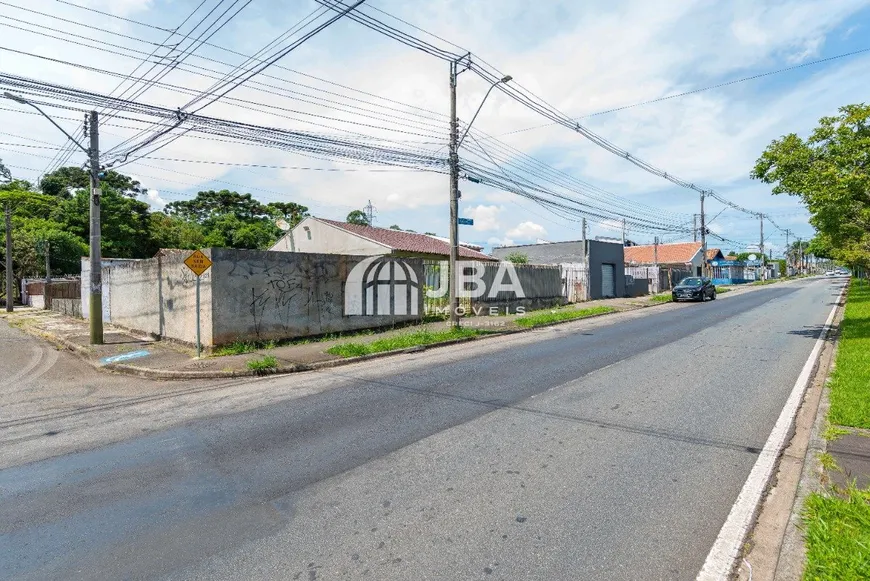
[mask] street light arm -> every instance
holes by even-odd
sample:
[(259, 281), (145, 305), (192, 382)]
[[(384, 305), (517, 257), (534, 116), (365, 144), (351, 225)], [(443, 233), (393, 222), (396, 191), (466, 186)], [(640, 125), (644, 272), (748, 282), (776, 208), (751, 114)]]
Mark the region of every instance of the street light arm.
[(84, 147), (71, 135), (58, 124), (48, 115), (43, 110), (33, 103), (17, 95), (12, 94), (4, 91), (3, 96), (19, 103), (28, 105), (34, 108), (70, 139), (71, 141), (87, 154), (89, 154), (89, 150)]
[(478, 108), (471, 120), (467, 125), (463, 134), (457, 144), (457, 150), (461, 145), (469, 131), (476, 118), (480, 112), (489, 95), (496, 86), (501, 83), (507, 83), (513, 78), (509, 76), (505, 76), (492, 84), (485, 95)]

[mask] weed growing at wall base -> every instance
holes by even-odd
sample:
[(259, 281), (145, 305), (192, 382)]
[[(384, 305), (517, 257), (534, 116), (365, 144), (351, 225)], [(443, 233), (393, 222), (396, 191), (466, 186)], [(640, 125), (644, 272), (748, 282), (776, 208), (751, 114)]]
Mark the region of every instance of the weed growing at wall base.
[(808, 497), (803, 515), (806, 528), (807, 562), (803, 578), (808, 581), (825, 580), (870, 579), (870, 491), (850, 487), (844, 490), (838, 489), (826, 494), (814, 493)]
[(432, 344), (484, 334), (485, 332), (478, 329), (460, 327), (448, 328), (450, 329), (434, 330), (421, 329), (381, 339), (368, 343), (342, 343), (329, 348), (326, 352), (330, 354), (345, 357), (353, 357)]
[(261, 358), (248, 361), (246, 365), (249, 370), (262, 374), (278, 369), (278, 361), (273, 355), (266, 355)]

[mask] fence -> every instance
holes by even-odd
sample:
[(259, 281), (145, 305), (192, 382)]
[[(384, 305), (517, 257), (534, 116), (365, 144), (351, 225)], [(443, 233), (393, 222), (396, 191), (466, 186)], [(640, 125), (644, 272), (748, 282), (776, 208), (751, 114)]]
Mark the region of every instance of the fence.
[(38, 308), (51, 309), (51, 305), (52, 299), (78, 299), (81, 295), (81, 281), (77, 279), (75, 280), (62, 280), (54, 281), (48, 284), (48, 291), (46, 294), (46, 285), (44, 281), (38, 281), (28, 282), (23, 285), (24, 289), (23, 298), (30, 305)]
[[(533, 303), (540, 300), (555, 299), (560, 301), (565, 297), (564, 285), (559, 266), (551, 265), (540, 265), (518, 264), (513, 266), (527, 302)], [(496, 280), (500, 270), (505, 268), (504, 263), (460, 261), (460, 267), (465, 269), (463, 275), (471, 277), (475, 272), (480, 273), (480, 278), (487, 293), (472, 300), (476, 303), (497, 304), (508, 306), (519, 302), (513, 291), (501, 290), (490, 297), (489, 289), (500, 283), (507, 284), (511, 280), (502, 272), (502, 280)], [(424, 260), (425, 289), (430, 292), (424, 293), (424, 307), (427, 314), (441, 311), (449, 305), (449, 294), (448, 261)], [(472, 299), (468, 297), (460, 297), (460, 305), (470, 311)], [(475, 282), (467, 282), (464, 290), (470, 291), (475, 288)]]
[(570, 303), (585, 301), (588, 297), (586, 292), (588, 285), (588, 269), (584, 263), (564, 263), (559, 265), (561, 272), (562, 294)]
[(671, 267), (653, 266), (626, 266), (624, 271), (626, 276), (630, 276), (636, 279), (644, 279), (649, 280), (649, 292), (652, 294), (663, 292), (670, 289), (685, 277), (692, 276), (690, 271)]

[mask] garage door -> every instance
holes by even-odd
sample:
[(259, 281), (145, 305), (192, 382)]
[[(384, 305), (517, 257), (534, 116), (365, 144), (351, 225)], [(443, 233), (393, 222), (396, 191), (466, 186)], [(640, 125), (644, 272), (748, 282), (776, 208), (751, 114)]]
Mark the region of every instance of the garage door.
[(602, 297), (615, 297), (615, 265), (611, 264), (601, 264), (602, 274)]

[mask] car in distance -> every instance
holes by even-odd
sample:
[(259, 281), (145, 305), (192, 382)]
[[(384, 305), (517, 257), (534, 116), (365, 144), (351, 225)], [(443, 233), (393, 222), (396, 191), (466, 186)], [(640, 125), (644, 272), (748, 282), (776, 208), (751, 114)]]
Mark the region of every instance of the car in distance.
[(715, 286), (709, 278), (703, 277), (686, 277), (679, 282), (672, 290), (672, 300), (676, 302), (689, 300), (690, 301), (703, 301), (716, 299), (716, 291)]

